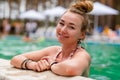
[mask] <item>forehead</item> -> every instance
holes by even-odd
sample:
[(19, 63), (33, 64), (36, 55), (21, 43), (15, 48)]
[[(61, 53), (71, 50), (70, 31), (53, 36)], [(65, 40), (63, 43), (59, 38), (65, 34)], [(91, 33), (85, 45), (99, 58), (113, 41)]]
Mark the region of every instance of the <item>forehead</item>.
[(66, 14), (65, 12), (61, 18), (61, 20), (62, 20), (68, 23), (72, 23), (76, 25), (81, 25), (82, 21), (82, 19), (80, 15), (69, 11), (66, 12)]

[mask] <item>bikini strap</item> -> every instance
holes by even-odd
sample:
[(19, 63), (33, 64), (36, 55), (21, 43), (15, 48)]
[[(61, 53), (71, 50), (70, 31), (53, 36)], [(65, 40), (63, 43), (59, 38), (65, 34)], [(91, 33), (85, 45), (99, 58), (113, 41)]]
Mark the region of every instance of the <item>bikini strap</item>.
[(85, 49), (82, 45), (81, 48)]
[[(70, 53), (69, 58), (71, 58), (77, 50), (79, 48), (77, 47), (73, 50), (74, 51)], [(60, 47), (58, 50), (58, 52), (55, 58), (57, 59), (59, 55), (60, 55), (62, 51)], [(83, 46), (82, 48), (84, 49)]]
[[(74, 49), (72, 53), (71, 53), (69, 57), (71, 58), (77, 50), (79, 47), (80, 46), (76, 47), (76, 49)], [(86, 49), (85, 48), (81, 46), (82, 49)]]
[(71, 58), (77, 50), (78, 48), (77, 46), (73, 51), (72, 53), (71, 51), (69, 58)]
[(60, 55), (62, 51), (61, 48), (59, 48), (55, 58), (57, 59), (59, 55)]

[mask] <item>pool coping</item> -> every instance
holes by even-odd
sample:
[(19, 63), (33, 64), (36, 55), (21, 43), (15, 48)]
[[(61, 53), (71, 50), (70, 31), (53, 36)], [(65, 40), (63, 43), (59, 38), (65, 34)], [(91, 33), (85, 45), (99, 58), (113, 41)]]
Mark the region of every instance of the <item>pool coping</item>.
[(14, 68), (11, 64), (10, 66), (10, 60), (0, 59), (0, 80), (93, 80), (93, 79), (80, 76), (68, 77), (59, 76), (52, 73), (51, 71), (37, 72), (32, 71), (28, 70), (23, 70)]

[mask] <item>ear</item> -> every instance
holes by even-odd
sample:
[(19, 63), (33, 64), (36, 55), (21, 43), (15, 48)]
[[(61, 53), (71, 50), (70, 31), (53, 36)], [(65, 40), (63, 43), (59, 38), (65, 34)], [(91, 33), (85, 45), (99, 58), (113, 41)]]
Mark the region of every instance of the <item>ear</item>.
[(85, 37), (85, 32), (81, 32), (80, 37), (79, 35), (79, 39), (83, 40)]

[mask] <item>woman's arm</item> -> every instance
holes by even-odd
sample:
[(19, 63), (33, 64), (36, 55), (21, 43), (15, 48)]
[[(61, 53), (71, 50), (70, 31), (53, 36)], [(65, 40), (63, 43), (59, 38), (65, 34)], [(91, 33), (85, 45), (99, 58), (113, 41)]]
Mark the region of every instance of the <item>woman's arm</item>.
[[(68, 76), (82, 75), (86, 69), (87, 70), (88, 70), (90, 62), (90, 57), (89, 56), (85, 54), (86, 55), (83, 54), (81, 55), (77, 55), (73, 58), (68, 60), (66, 60), (62, 62), (56, 63), (58, 64), (54, 64), (51, 66), (51, 70), (55, 73), (59, 75)], [(77, 54), (79, 54), (78, 52)]]
[(49, 47), (42, 50), (36, 51), (34, 51), (26, 53), (19, 55), (16, 56), (11, 59), (11, 63), (14, 67), (19, 68), (21, 68), (21, 64), (22, 64), (24, 60), (28, 59), (32, 60), (32, 63), (33, 61), (35, 66), (35, 62), (39, 61), (42, 57), (47, 56), (49, 56), (55, 54), (56, 49), (57, 51), (56, 46), (52, 46), (54, 47)]

